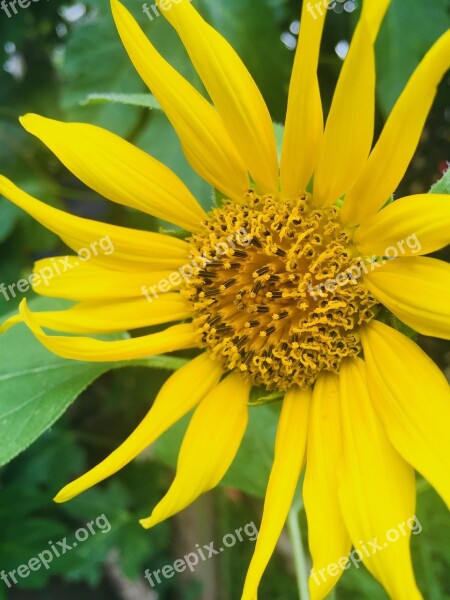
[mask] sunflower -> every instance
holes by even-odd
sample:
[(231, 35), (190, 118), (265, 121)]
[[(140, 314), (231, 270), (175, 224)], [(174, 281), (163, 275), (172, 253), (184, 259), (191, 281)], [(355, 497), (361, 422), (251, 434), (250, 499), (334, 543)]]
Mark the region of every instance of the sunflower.
[[(108, 199), (173, 223), (188, 233), (186, 239), (95, 222), (65, 213), (32, 197), (2, 176), (0, 192), (61, 238), (75, 253), (103, 235), (115, 245), (112, 256), (99, 254), (81, 265), (76, 255), (64, 259), (71, 268), (54, 278), (47, 289), (35, 286), (38, 293), (77, 301), (66, 311), (31, 312), (23, 300), (19, 314), (4, 324), (4, 329), (22, 320), (44, 346), (61, 357), (85, 361), (120, 361), (198, 347), (202, 352), (168, 378), (139, 427), (104, 461), (59, 492), (55, 501), (63, 503), (120, 470), (184, 415), (195, 409), (181, 446), (175, 479), (167, 493), (141, 525), (149, 529), (182, 509), (219, 483), (236, 455), (248, 421), (249, 393), (255, 385), (284, 395), (260, 532), (244, 586), (243, 600), (256, 599), (258, 585), (287, 518), (302, 469), (306, 465), (303, 493), (313, 565), (310, 587), (312, 600), (322, 600), (338, 582), (352, 546), (360, 552), (364, 564), (395, 600), (414, 600), (422, 597), (415, 582), (410, 553), (410, 531), (381, 552), (364, 553), (364, 540), (385, 539), (386, 532), (415, 515), (415, 469), (423, 475), (450, 506), (449, 394), (446, 381), (437, 367), (412, 340), (381, 320), (383, 305), (407, 326), (426, 335), (450, 338), (449, 265), (424, 256), (449, 243), (450, 203), (446, 195), (416, 195), (388, 202), (401, 180), (414, 153), (438, 85), (450, 65), (450, 31), (440, 38), (426, 55), (399, 98), (378, 140), (373, 145), (375, 101), (375, 39), (390, 0), (366, 0), (338, 81), (325, 127), (316, 70), (326, 10), (313, 18), (304, 2), (299, 40), (292, 75), (281, 157), (278, 161), (273, 125), (263, 98), (248, 71), (227, 41), (205, 22), (188, 0), (157, 4), (178, 33), (211, 99), (206, 99), (159, 55), (127, 10), (116, 0), (112, 0), (112, 13), (129, 58), (173, 124), (190, 165), (226, 199), (206, 214), (186, 187), (166, 166), (107, 130), (86, 124), (64, 123), (29, 113), (20, 120), (25, 129), (43, 142), (84, 183)], [(110, 342), (86, 336), (48, 335), (42, 328), (73, 334), (97, 334), (171, 323), (161, 332)], [(53, 258), (37, 262), (36, 274), (52, 264)], [(390, 247), (400, 248), (402, 256), (388, 261)], [(328, 565), (339, 563), (331, 576)]]

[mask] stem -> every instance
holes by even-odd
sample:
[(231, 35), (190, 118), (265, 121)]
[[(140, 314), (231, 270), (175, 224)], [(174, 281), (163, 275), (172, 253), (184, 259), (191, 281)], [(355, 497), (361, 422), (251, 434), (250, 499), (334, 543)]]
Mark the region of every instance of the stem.
[(302, 600), (309, 600), (309, 595), (308, 584), (309, 574), (306, 562), (306, 557), (302, 541), (301, 532), (297, 510), (293, 507), (288, 515), (287, 526), (293, 551), (299, 599)]

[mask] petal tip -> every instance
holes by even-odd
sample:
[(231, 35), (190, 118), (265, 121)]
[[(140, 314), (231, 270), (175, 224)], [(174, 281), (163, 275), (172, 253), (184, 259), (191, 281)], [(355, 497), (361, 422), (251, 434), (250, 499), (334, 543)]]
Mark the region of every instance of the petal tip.
[(34, 123), (35, 125), (38, 120), (45, 120), (45, 117), (43, 117), (37, 114), (33, 113), (26, 113), (26, 114), (19, 117), (19, 121), (22, 126), (25, 130), (29, 132), (33, 125)]
[(110, 0), (110, 4), (112, 12), (119, 10), (127, 10), (119, 0)]
[(150, 529), (153, 525), (151, 518), (152, 517), (147, 517), (149, 518), (140, 519), (139, 522), (144, 529)]
[(17, 314), (4, 321), (0, 326), (0, 335), (4, 334), (5, 333), (11, 328), (17, 324), (22, 322), (23, 318), (21, 314)]
[(66, 491), (65, 493), (66, 488), (64, 488), (58, 492), (53, 499), (54, 502), (60, 504), (70, 500), (70, 498)]

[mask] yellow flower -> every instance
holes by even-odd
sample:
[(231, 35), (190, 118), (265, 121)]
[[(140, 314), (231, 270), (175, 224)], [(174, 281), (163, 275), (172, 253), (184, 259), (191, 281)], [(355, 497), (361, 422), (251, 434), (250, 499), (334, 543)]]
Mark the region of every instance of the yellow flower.
[[(411, 530), (380, 552), (366, 553), (362, 547), (370, 539), (384, 540), (387, 532), (415, 515), (415, 469), (423, 475), (450, 505), (450, 403), (447, 383), (437, 367), (410, 339), (377, 319), (381, 303), (418, 333), (450, 338), (449, 265), (423, 256), (449, 243), (450, 203), (445, 195), (420, 195), (403, 198), (382, 208), (399, 184), (414, 153), (439, 82), (450, 65), (450, 31), (437, 41), (413, 74), (373, 148), (375, 93), (374, 41), (390, 0), (366, 0), (337, 86), (325, 128), (316, 69), (325, 15), (309, 15), (305, 1), (290, 90), (282, 154), (278, 164), (273, 126), (259, 89), (230, 45), (206, 23), (187, 0), (181, 0), (162, 12), (179, 34), (212, 102), (208, 101), (158, 54), (126, 9), (116, 0), (112, 0), (113, 15), (122, 41), (137, 71), (160, 103), (176, 131), (191, 166), (228, 199), (206, 215), (183, 183), (161, 163), (109, 132), (87, 124), (63, 123), (30, 114), (21, 120), (25, 129), (42, 140), (80, 180), (107, 198), (174, 223), (191, 233), (189, 240), (99, 223), (64, 213), (29, 196), (2, 176), (0, 192), (78, 251), (101, 236), (111, 238), (115, 254), (93, 256), (89, 263), (78, 264), (77, 255), (68, 259), (71, 267), (39, 293), (78, 301), (68, 311), (31, 313), (23, 301), (19, 313), (5, 327), (23, 319), (42, 344), (61, 357), (89, 361), (119, 361), (190, 348), (201, 348), (205, 351), (167, 379), (145, 419), (120, 447), (96, 467), (64, 488), (55, 499), (63, 503), (121, 469), (186, 413), (196, 408), (181, 447), (175, 481), (142, 526), (151, 527), (177, 512), (219, 483), (235, 456), (247, 425), (249, 391), (254, 384), (285, 392), (260, 532), (241, 598), (256, 599), (258, 585), (285, 522), (304, 462), (306, 469), (303, 491), (314, 571), (310, 579), (311, 599), (323, 599), (338, 581), (352, 545), (361, 552), (363, 562), (395, 600), (421, 599), (414, 577), (409, 548)], [(45, 334), (42, 327), (68, 333), (93, 334), (125, 330), (182, 320), (159, 333), (118, 341)], [(168, 293), (141, 294), (143, 283), (157, 291), (166, 279), (173, 285)], [(52, 263), (50, 259), (37, 262), (36, 273)], [(399, 257), (389, 261), (393, 248)]]

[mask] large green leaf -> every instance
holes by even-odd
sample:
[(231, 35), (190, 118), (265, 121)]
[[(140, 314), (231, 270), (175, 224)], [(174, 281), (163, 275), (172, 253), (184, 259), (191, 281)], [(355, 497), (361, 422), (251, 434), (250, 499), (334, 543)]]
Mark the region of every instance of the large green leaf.
[(6, 463), (26, 448), (58, 419), (85, 388), (96, 379), (111, 368), (110, 364), (91, 364), (61, 359), (46, 350), (23, 325), (19, 325), (0, 337), (0, 353), (2, 357), (0, 368), (0, 437), (2, 441), (0, 448), (0, 466)]
[[(45, 349), (21, 323), (0, 336), (0, 354), (2, 358), (0, 366), (0, 438), (2, 442), (0, 446), (0, 465), (5, 464), (26, 448), (54, 423), (66, 410), (75, 399), (96, 379), (109, 370), (127, 366), (141, 366), (174, 370), (186, 363), (185, 359), (167, 356), (158, 356), (140, 360), (111, 363), (88, 363), (62, 359)], [(39, 299), (30, 303), (31, 308), (40, 310), (48, 305), (48, 299)], [(120, 339), (125, 335), (106, 336), (110, 339)]]

